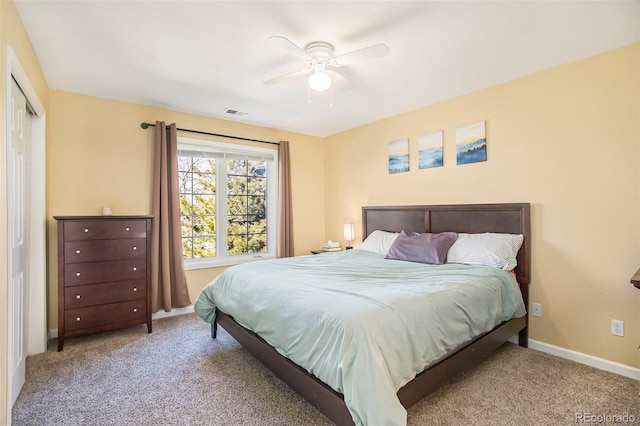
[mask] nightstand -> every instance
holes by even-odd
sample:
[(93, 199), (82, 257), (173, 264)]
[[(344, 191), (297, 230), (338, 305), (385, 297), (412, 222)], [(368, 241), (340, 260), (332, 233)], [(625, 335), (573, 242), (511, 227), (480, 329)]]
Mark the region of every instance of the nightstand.
[(319, 254), (331, 252), (342, 251), (342, 247), (340, 250), (334, 250), (326, 251), (323, 249), (319, 249), (309, 251), (314, 255)]

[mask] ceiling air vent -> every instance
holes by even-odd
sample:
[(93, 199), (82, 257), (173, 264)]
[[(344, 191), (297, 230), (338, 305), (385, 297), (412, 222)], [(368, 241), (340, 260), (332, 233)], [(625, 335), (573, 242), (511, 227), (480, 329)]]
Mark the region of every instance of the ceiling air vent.
[(246, 112), (239, 111), (231, 109), (228, 109), (227, 111), (226, 109), (226, 113), (231, 115), (244, 116), (248, 115), (248, 113)]

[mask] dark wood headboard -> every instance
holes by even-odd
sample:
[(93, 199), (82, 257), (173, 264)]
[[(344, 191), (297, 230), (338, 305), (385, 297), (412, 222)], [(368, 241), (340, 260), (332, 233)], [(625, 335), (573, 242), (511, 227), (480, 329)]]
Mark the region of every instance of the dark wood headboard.
[(463, 233), (481, 233), (486, 232), (520, 234), (524, 235), (524, 241), (517, 257), (516, 276), (521, 288), (530, 283), (530, 254), (531, 250), (530, 219), (530, 203), (508, 203), (506, 204), (472, 204), (450, 205), (394, 206), (366, 206), (362, 208), (363, 216), (363, 239), (376, 230), (382, 230), (392, 232), (399, 232), (404, 228), (416, 232), (428, 232), (435, 233), (447, 231)]

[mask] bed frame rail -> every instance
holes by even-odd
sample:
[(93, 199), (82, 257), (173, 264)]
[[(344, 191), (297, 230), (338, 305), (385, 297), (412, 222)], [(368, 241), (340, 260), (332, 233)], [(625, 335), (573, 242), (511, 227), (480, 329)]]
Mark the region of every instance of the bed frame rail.
[(354, 425), (353, 420), (344, 402), (343, 396), (297, 365), (279, 353), (259, 336), (236, 323), (230, 316), (216, 309), (216, 320), (211, 325), (211, 334), (214, 339), (217, 334), (217, 324), (221, 325), (226, 331), (277, 376), (337, 425)]
[[(232, 317), (216, 309), (216, 320), (211, 325), (211, 338), (216, 338), (218, 324), (277, 376), (337, 425), (355, 425), (344, 401), (343, 395), (337, 392), (299, 366), (280, 354), (259, 336), (236, 323)], [(478, 336), (441, 360), (435, 362), (399, 390), (397, 396), (404, 407), (408, 408), (450, 381), (461, 373), (482, 361), (511, 337), (526, 327), (526, 319), (522, 317), (500, 324), (491, 331)]]

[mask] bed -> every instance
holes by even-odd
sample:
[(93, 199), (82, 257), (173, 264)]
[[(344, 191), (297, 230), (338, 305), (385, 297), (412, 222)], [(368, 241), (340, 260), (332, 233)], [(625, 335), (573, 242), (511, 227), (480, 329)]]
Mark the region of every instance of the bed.
[[(364, 302), (320, 302), (328, 296), (315, 292), (322, 276), (319, 271), (336, 265), (329, 292), (344, 292), (340, 279), (360, 286), (362, 271), (350, 276), (355, 265), (363, 265), (372, 272), (380, 261), (374, 254), (359, 250), (253, 263), (263, 265), (231, 269), (205, 289), (196, 302), (196, 312), (204, 319), (211, 322), (211, 335), (215, 339), (219, 324), (279, 377), (336, 424), (406, 423), (406, 409), (414, 404), (464, 370), (478, 362), (517, 333), (520, 346), (527, 347), (527, 315), (530, 260), (530, 234), (529, 203), (505, 204), (362, 207), (363, 240), (376, 231), (399, 232), (404, 228), (427, 233), (453, 232), (471, 234), (492, 233), (521, 234), (524, 238), (517, 255), (517, 265), (510, 273), (492, 268), (449, 264), (436, 267), (401, 261), (387, 261), (385, 265), (393, 265), (394, 271), (378, 270), (366, 278), (367, 288), (373, 289)], [(460, 327), (458, 320), (447, 316), (448, 308), (440, 311), (443, 323), (435, 323), (437, 315), (401, 303), (421, 283), (409, 281), (418, 275), (439, 274), (446, 269), (450, 281), (464, 283), (464, 293), (457, 287), (435, 292), (438, 298), (454, 293), (467, 295), (467, 299), (491, 299), (484, 296), (472, 296), (472, 291), (490, 285), (496, 288), (515, 287), (521, 307), (510, 307), (509, 296), (499, 295), (500, 307), (489, 307), (489, 319)], [(451, 326), (452, 330), (416, 339), (423, 323), (405, 319), (413, 311), (434, 329), (440, 330)], [(412, 338), (410, 353), (397, 352), (400, 336), (405, 334)], [(312, 325), (302, 326), (303, 321), (283, 305), (293, 305), (294, 309), (313, 319)], [(265, 281), (265, 293), (250, 301), (256, 291), (251, 281)], [(244, 270), (242, 286), (227, 285), (226, 280)], [(405, 325), (404, 332), (391, 332), (383, 326), (394, 321)], [(467, 284), (470, 275), (487, 277), (487, 283)], [(274, 280), (285, 287), (270, 287), (265, 270), (272, 270)], [(384, 286), (385, 276), (402, 277), (394, 286)], [(330, 316), (327, 311), (348, 311), (344, 319)], [(322, 307), (310, 307), (300, 308), (297, 304), (311, 300)], [(255, 312), (245, 312), (237, 307), (241, 302), (255, 308)], [(427, 342), (443, 341), (443, 347), (431, 350)], [(311, 273), (303, 285), (297, 285), (296, 278)], [(226, 291), (239, 292), (226, 300), (219, 295)], [(364, 329), (364, 338), (352, 333), (352, 328)], [(274, 294), (289, 297), (272, 304)], [(280, 329), (285, 329), (294, 336), (279, 337)], [(386, 335), (382, 339), (369, 329), (378, 329)], [(381, 311), (369, 311), (372, 305), (384, 306)], [(329, 316), (328, 327), (318, 319)], [(441, 284), (438, 275), (429, 279)], [(467, 302), (454, 300), (453, 307)], [(472, 313), (473, 317), (484, 318), (481, 313)], [(392, 310), (388, 297), (393, 292)], [(361, 317), (368, 317), (366, 328)], [(469, 316), (468, 309), (465, 304), (464, 315)], [(466, 333), (469, 337), (456, 342)], [(351, 323), (351, 317), (357, 317), (357, 322)]]

